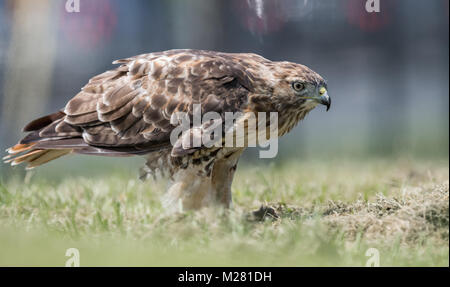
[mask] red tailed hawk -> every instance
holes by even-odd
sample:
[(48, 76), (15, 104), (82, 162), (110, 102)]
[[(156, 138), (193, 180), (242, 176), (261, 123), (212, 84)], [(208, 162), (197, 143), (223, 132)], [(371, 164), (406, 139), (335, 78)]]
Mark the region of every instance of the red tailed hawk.
[[(318, 104), (330, 106), (326, 83), (322, 77), (307, 67), (299, 64), (288, 62), (273, 62), (255, 54), (245, 53), (226, 53), (197, 50), (171, 50), (163, 52), (150, 53), (115, 61), (119, 66), (94, 77), (67, 104), (64, 109), (33, 121), (25, 126), (24, 131), (29, 133), (18, 144), (8, 149), (9, 155), (3, 159), (13, 165), (25, 163), (29, 169), (70, 153), (121, 157), (125, 156), (146, 155), (148, 159), (144, 171), (150, 174), (158, 172), (168, 175), (171, 179), (165, 203), (169, 206), (180, 206), (184, 209), (194, 209), (214, 204), (230, 207), (231, 202), (231, 185), (238, 160), (246, 146), (185, 146), (180, 143), (181, 135), (174, 143), (170, 141), (171, 134), (178, 124), (170, 119), (178, 112), (184, 112), (191, 117), (195, 105), (200, 104), (202, 113), (215, 111), (223, 119), (226, 112), (259, 113), (278, 112), (278, 137), (288, 132)], [(201, 130), (208, 127), (192, 125), (188, 128)]]

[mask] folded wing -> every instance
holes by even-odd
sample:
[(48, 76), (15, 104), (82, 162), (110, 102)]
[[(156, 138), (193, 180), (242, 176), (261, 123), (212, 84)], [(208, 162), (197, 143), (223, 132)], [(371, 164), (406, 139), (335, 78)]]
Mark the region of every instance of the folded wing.
[(16, 145), (8, 150), (11, 155), (5, 159), (13, 164), (28, 162), (30, 168), (69, 153), (73, 153), (113, 156), (127, 156), (147, 153), (172, 148), (170, 141), (170, 133), (175, 127), (170, 121), (173, 114), (177, 112), (185, 112), (192, 116), (194, 104), (201, 104), (202, 112), (214, 111), (223, 116), (224, 112), (242, 110), (246, 103), (248, 93), (251, 89), (251, 83), (243, 67), (218, 53), (186, 50), (174, 50), (165, 52), (145, 54), (134, 57), (116, 61), (119, 67), (94, 77), (85, 85), (77, 95), (68, 102), (64, 110), (33, 121), (23, 129), (30, 133)]

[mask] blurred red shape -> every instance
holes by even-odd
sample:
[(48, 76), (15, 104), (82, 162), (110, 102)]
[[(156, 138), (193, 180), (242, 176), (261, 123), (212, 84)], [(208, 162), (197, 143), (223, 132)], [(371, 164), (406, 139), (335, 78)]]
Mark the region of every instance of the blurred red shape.
[(388, 26), (390, 23), (390, 12), (392, 8), (392, 2), (384, 1), (380, 1), (380, 12), (371, 12), (371, 13), (366, 10), (366, 4), (367, 0), (347, 0), (346, 5), (346, 11), (348, 22), (353, 25), (357, 26), (361, 29), (365, 31), (372, 32), (377, 31)]

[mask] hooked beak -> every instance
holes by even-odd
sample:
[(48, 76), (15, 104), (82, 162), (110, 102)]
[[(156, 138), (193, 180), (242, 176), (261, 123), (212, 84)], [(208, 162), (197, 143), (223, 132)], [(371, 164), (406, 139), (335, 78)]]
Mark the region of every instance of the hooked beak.
[(328, 95), (327, 90), (323, 87), (319, 89), (320, 95), (317, 99), (317, 101), (321, 104), (325, 105), (327, 107), (326, 111), (328, 111), (330, 107), (331, 103), (331, 100), (329, 96)]

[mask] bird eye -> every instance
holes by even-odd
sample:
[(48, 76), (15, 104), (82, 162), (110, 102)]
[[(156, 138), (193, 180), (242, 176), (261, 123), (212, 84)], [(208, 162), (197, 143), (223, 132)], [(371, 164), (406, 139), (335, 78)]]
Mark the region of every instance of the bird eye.
[(292, 83), (292, 88), (296, 91), (302, 91), (305, 87), (303, 83), (297, 81)]

